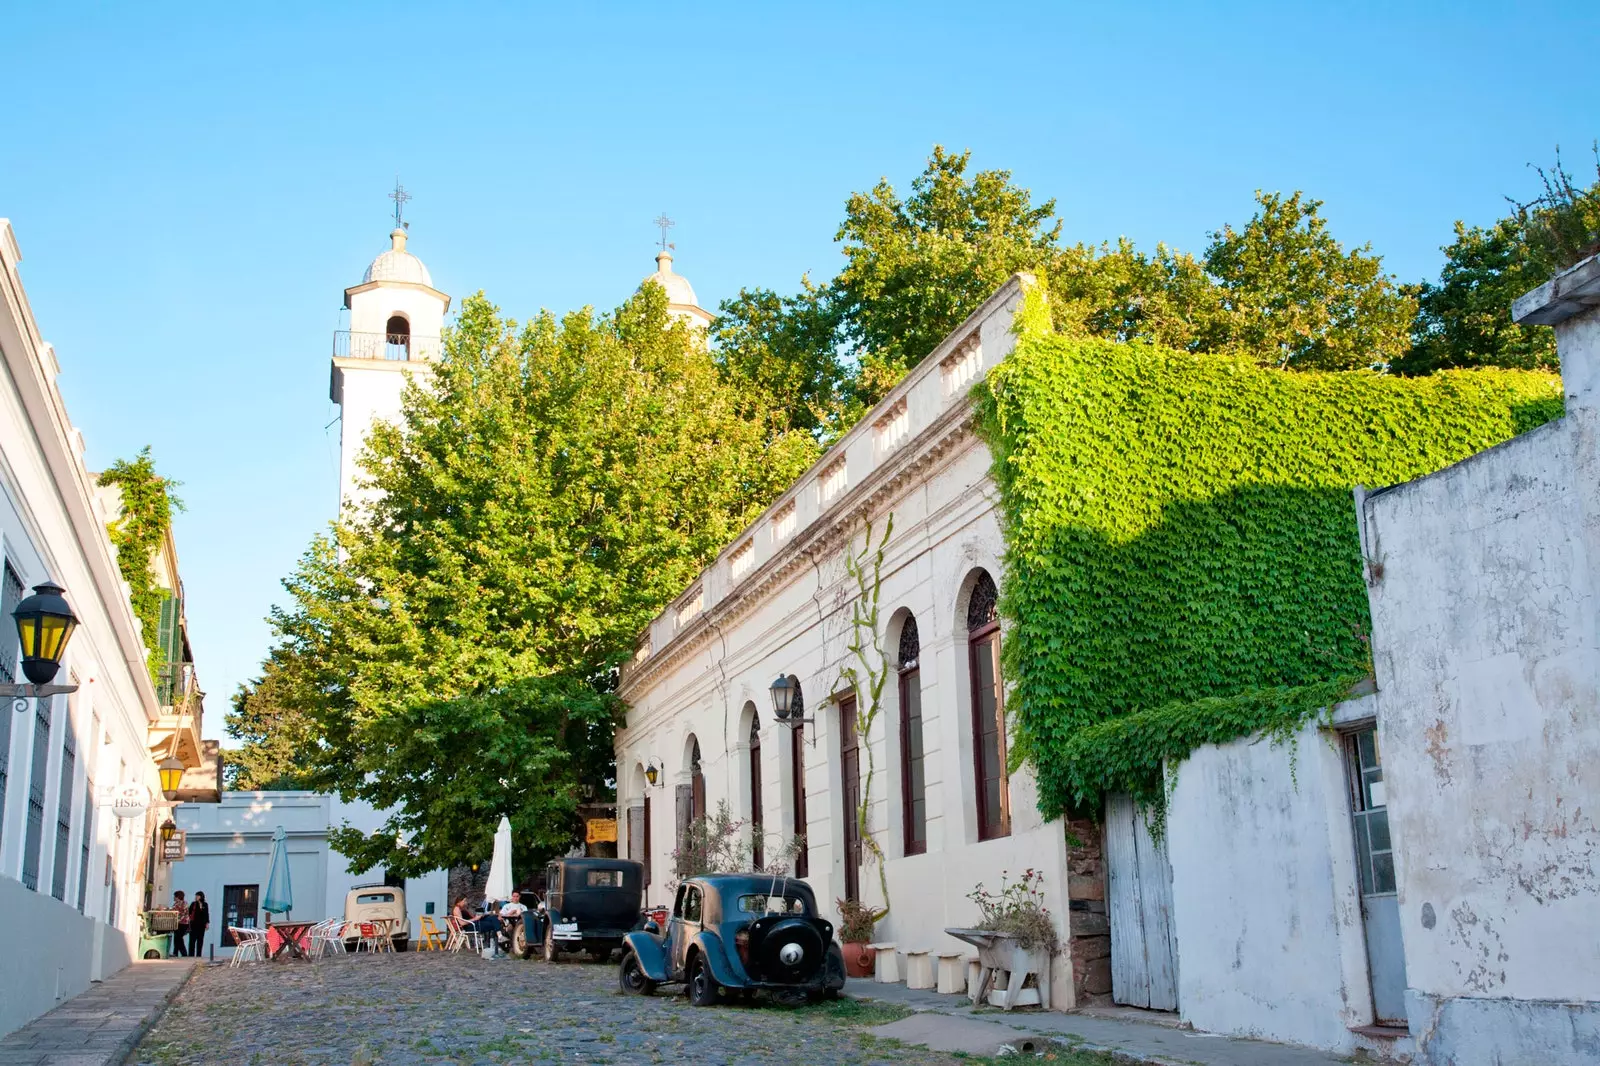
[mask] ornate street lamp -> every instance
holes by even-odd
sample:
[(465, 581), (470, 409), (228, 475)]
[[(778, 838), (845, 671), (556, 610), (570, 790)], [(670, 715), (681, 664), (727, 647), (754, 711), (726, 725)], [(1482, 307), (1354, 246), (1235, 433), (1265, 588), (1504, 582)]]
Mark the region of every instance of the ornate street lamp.
[(63, 594), (65, 589), (48, 581), (35, 586), (34, 593), (20, 602), (13, 613), (22, 652), (22, 671), (31, 684), (0, 684), (0, 695), (15, 698), (14, 709), (20, 712), (27, 709), (26, 698), (39, 698), (76, 691), (77, 685), (53, 685), (69, 640), (78, 622)]
[(176, 800), (182, 777), (185, 768), (183, 763), (174, 756), (169, 756), (158, 765), (162, 791), (166, 799), (170, 801)]
[(794, 688), (787, 676), (779, 676), (770, 687), (775, 717), (781, 722), (788, 721)]
[(177, 827), (173, 819), (169, 816), (160, 828), (160, 834), (161, 840), (164, 845), (170, 842), (177, 832)]
[(652, 787), (656, 785), (660, 774), (660, 770), (653, 761), (646, 767), (644, 773), (648, 783)]

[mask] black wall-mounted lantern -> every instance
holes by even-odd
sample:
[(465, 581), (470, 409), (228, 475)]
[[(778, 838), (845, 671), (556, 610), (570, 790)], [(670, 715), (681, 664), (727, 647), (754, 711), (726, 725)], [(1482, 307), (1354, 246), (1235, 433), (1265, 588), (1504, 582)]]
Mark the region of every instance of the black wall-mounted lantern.
[(77, 691), (78, 685), (57, 685), (52, 683), (58, 674), (67, 645), (79, 622), (65, 598), (63, 587), (47, 581), (35, 586), (33, 594), (22, 600), (13, 613), (22, 653), (22, 672), (31, 684), (0, 684), (0, 697), (13, 697), (15, 710), (22, 712), (28, 709), (27, 699), (40, 698)]

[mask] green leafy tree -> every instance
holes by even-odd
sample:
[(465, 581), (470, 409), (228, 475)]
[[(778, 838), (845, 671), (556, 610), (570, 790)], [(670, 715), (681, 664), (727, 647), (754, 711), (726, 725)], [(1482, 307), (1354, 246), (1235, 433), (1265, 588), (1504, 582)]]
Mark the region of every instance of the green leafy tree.
[(1429, 373), (1439, 369), (1487, 366), (1554, 370), (1558, 368), (1553, 330), (1545, 326), (1521, 326), (1511, 320), (1512, 301), (1544, 281), (1548, 274), (1530, 256), (1523, 217), (1513, 215), (1486, 229), (1455, 222), (1455, 241), (1443, 249), (1447, 258), (1437, 283), (1425, 282), (1411, 289), (1419, 307), (1410, 351), (1393, 365), (1398, 372), (1412, 374)]
[(295, 660), (293, 706), (304, 706), (315, 722), (317, 773), (340, 792), (398, 812), (370, 839), (339, 833), (335, 844), (363, 869), (381, 863), (394, 872), (413, 872), (466, 862), (486, 854), (500, 813), (511, 817), (516, 838), (550, 851), (571, 841), (582, 786), (599, 789), (610, 776), (610, 737), (618, 704), (608, 690), (644, 624), (816, 457), (816, 443), (807, 432), (773, 430), (783, 415), (751, 406), (751, 397), (724, 379), (702, 340), (667, 314), (665, 293), (651, 284), (609, 316), (580, 311), (558, 321), (546, 312), (520, 328), (480, 295), (466, 299), (428, 386), (408, 385), (399, 424), (373, 427), (362, 463), (376, 500), (367, 512), (316, 541), (286, 585), (293, 604), (273, 614), (281, 654)]
[(1257, 192), (1258, 212), (1240, 231), (1227, 226), (1213, 235), (1204, 257), (1205, 268), (1221, 287), (1222, 311), (1213, 337), (1202, 347), (1211, 350), (1230, 350), (1251, 356), (1260, 365), (1287, 369), (1347, 370), (1389, 363), (1407, 352), (1417, 304), (1382, 272), (1381, 258), (1370, 253), (1370, 244), (1347, 252), (1329, 231), (1318, 202), (1297, 191), (1288, 197)]
[(1222, 306), (1219, 288), (1195, 258), (1160, 244), (1153, 256), (1141, 252), (1126, 238), (1096, 247), (1080, 245), (1067, 249), (1048, 276), (1052, 318), (1062, 334), (1122, 341), (1144, 341), (1186, 351), (1202, 350), (1217, 331)]
[(1035, 205), (1028, 190), (1012, 184), (1009, 170), (985, 170), (966, 177), (971, 152), (950, 153), (936, 145), (923, 173), (913, 180), (909, 196), (902, 199), (885, 178), (870, 191), (851, 195), (846, 204), (846, 216), (835, 238), (842, 243), (847, 264), (832, 283), (840, 320), (840, 336), (855, 352), (872, 354), (890, 364), (909, 370), (1016, 271), (1049, 271), (1059, 254), (1060, 221), (1054, 218), (1055, 200)]
[(240, 686), (233, 697), (231, 708), (225, 716), (225, 728), (230, 736), (242, 742), (239, 748), (223, 750), (226, 787), (237, 790), (314, 789), (321, 783), (315, 771), (317, 737), (314, 718), (295, 701), (303, 697), (307, 687), (292, 675), (306, 664), (299, 658), (276, 652), (265, 663), (261, 677)]
[(1531, 258), (1538, 272), (1548, 276), (1600, 252), (1600, 140), (1591, 145), (1595, 160), (1596, 182), (1585, 186), (1566, 170), (1557, 148), (1555, 163), (1550, 170), (1535, 166), (1543, 186), (1543, 192), (1529, 203), (1519, 205), (1519, 214), (1524, 221)]
[(183, 510), (183, 504), (171, 491), (181, 483), (158, 474), (148, 444), (131, 460), (117, 460), (98, 476), (97, 485), (118, 487), (122, 513), (107, 526), (109, 538), (116, 549), (119, 572), (129, 586), (132, 609), (142, 625), (142, 638), (148, 652), (147, 666), (153, 681), (158, 681), (165, 663), (165, 652), (159, 641), (161, 606), (169, 593), (157, 585), (151, 564), (171, 524), (173, 512)]
[(711, 330), (714, 356), (726, 379), (748, 390), (756, 409), (765, 408), (784, 412), (787, 427), (822, 434), (838, 423), (849, 374), (838, 350), (838, 319), (828, 292), (803, 279), (801, 293), (786, 297), (767, 289), (743, 289), (735, 299), (722, 302)]

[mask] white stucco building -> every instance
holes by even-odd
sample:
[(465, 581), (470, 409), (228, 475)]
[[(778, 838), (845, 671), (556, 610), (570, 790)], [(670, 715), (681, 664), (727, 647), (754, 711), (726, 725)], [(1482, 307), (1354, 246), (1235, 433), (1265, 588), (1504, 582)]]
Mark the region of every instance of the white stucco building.
[(144, 795), (161, 798), (156, 762), (174, 749), (174, 733), (185, 759), (198, 761), (197, 714), (184, 720), (163, 704), (148, 671), (146, 650), (105, 527), (107, 515), (83, 462), (83, 437), (70, 421), (56, 382), (61, 367), (33, 317), (19, 274), (20, 250), (9, 221), (0, 218), (0, 358), (7, 368), (0, 394), (0, 679), (18, 682), (19, 649), (10, 613), (29, 587), (48, 580), (61, 585), (80, 621), (57, 682), (78, 684), (73, 694), (0, 706), (0, 914), (6, 915), (8, 965), (0, 966), (0, 1034), (11, 1031), (128, 964), (136, 947), (147, 880), (155, 878), (154, 831), (162, 812), (155, 808), (124, 819), (99, 806), (100, 793), (117, 786), (133, 786)]
[[(875, 766), (868, 825), (884, 854), (892, 911), (876, 933), (902, 950), (961, 948), (942, 928), (970, 923), (978, 913), (966, 896), (980, 880), (997, 889), (1002, 871), (1039, 870), (1056, 916), (1069, 915), (1069, 849), (1063, 822), (1039, 816), (1031, 771), (1005, 774), (1004, 694), (996, 672), (1002, 631), (994, 606), (1003, 550), (987, 446), (974, 434), (970, 386), (1013, 347), (1012, 320), (1029, 279), (1019, 276), (998, 291), (749, 527), (649, 626), (619, 688), (630, 709), (616, 740), (622, 854), (648, 861), (648, 902), (669, 904), (673, 852), (680, 827), (726, 800), (735, 816), (754, 824), (765, 860), (802, 835), (806, 846), (797, 866), (827, 905), (844, 896), (882, 904), (875, 865), (857, 866), (853, 815), (869, 761)], [(880, 533), (892, 512), (895, 524), (881, 572), (881, 639), (891, 665), (879, 722), (867, 738), (854, 734), (855, 693), (844, 676), (856, 586), (841, 562), (847, 544), (859, 546), (868, 522)], [(775, 722), (769, 688), (780, 675), (796, 682), (809, 723), (797, 728)], [(1057, 1008), (1076, 1002), (1069, 955), (1062, 953), (1051, 985)]]
[(1405, 1012), (1422, 1064), (1459, 1066), (1520, 1062), (1565, 1066), (1600, 1060), (1600, 596), (1600, 259), (1591, 257), (1516, 302), (1516, 320), (1555, 326), (1566, 399), (1566, 416), (1444, 470), (1358, 500), (1367, 559), (1379, 706), (1378, 727), (1394, 835), (1398, 934), (1405, 948)]
[(391, 884), (405, 888), (411, 939), (415, 942), (421, 930), (420, 917), (431, 914), (438, 923), (449, 910), (443, 869), (413, 878), (389, 878), (381, 867), (359, 875), (351, 872), (345, 859), (328, 845), (328, 831), (346, 824), (369, 833), (380, 828), (387, 816), (363, 802), (345, 802), (333, 795), (304, 791), (222, 792), (219, 802), (182, 804), (176, 811), (176, 822), (186, 832), (187, 856), (171, 870), (172, 889), (183, 889), (191, 900), (197, 890), (205, 893), (213, 923), (207, 935), (207, 950), (215, 948), (219, 957), (231, 954), (233, 944), (224, 932), (228, 925), (259, 927), (267, 918), (260, 908), (261, 894), (267, 884), (274, 831), (281, 826), (286, 830), (295, 918), (311, 919), (343, 915), (348, 890), (356, 885)]

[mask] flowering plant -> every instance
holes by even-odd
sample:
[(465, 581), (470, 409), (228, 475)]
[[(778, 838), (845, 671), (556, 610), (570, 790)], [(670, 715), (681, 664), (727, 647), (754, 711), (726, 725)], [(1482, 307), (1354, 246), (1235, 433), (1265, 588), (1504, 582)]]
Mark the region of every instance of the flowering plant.
[(1057, 949), (1057, 936), (1054, 921), (1044, 904), (1043, 875), (1030, 867), (1016, 882), (1011, 882), (1003, 870), (1001, 887), (998, 893), (991, 893), (980, 881), (967, 897), (979, 906), (981, 917), (976, 929), (1008, 933), (1017, 937), (1024, 949), (1042, 945), (1052, 955)]

